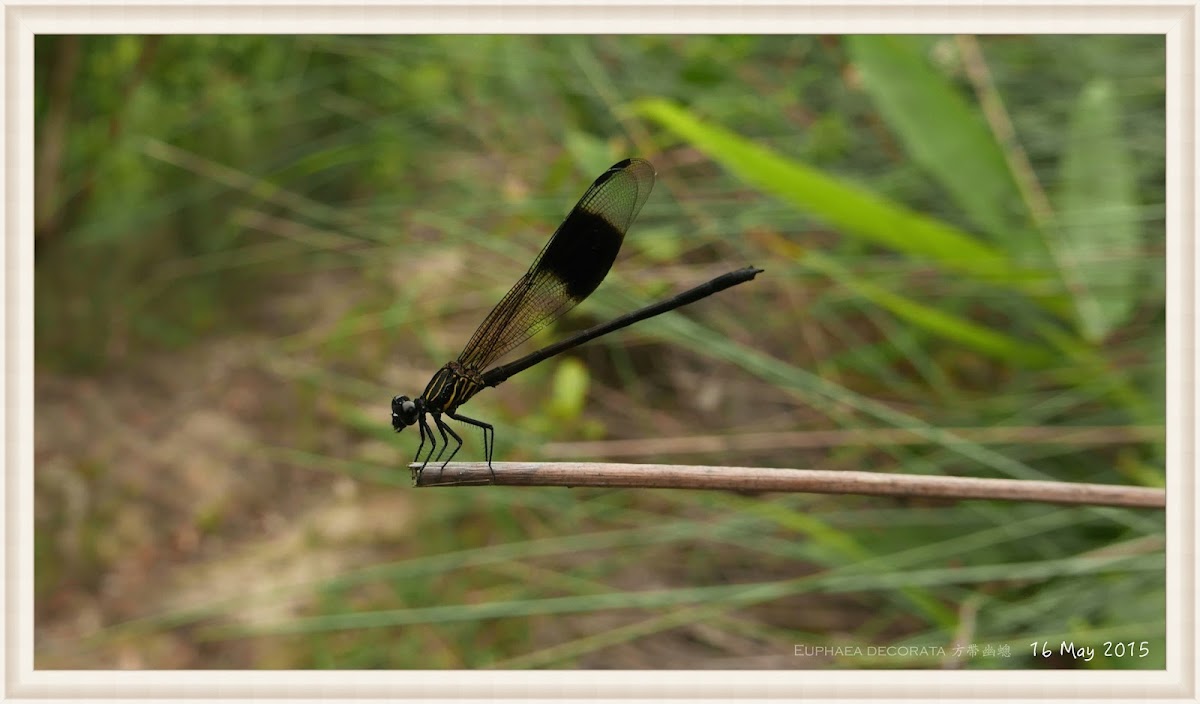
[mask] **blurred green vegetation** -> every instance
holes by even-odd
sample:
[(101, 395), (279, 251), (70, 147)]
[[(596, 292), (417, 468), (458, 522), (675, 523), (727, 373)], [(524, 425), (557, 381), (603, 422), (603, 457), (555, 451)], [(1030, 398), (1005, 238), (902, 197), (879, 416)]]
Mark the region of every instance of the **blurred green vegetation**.
[[(405, 497), (414, 436), (392, 434), (384, 412), (393, 393), (413, 394), (462, 344), (595, 175), (626, 155), (652, 159), (660, 179), (607, 283), (558, 329), (618, 314), (725, 269), (754, 263), (767, 271), (751, 285), (596, 343), (472, 400), (473, 415), (496, 423), (497, 459), (568, 457), (568, 440), (716, 438), (718, 449), (602, 452), (613, 459), (948, 474), (1163, 486), (1165, 378), (1165, 62), (1162, 36), (1034, 36), (965, 37), (38, 36), (37, 43), (36, 359), (39, 375), (107, 381), (161, 358), (177, 360), (178, 385), (132, 387), (148, 399), (206, 388), (186, 363), (215, 340), (237, 340), (266, 378), (251, 392), (270, 399), (242, 459), (233, 469), (248, 483), (286, 468)], [(199, 653), (188, 666), (382, 668), (519, 667), (794, 667), (793, 646), (942, 646), (950, 656), (830, 659), (819, 667), (1162, 668), (1165, 662), (1164, 523), (1160, 512), (975, 502), (910, 502), (850, 497), (482, 489), (422, 492), (406, 538), (374, 543), (377, 565), (336, 570), (298, 586), (238, 585), (237, 594), (192, 607), (107, 619), (83, 641), (101, 664), (108, 648), (132, 648), (152, 634), (185, 633)], [(51, 600), (67, 575), (88, 586), (107, 563), (94, 549), (74, 568), (39, 534), (37, 593)], [(1149, 656), (1078, 661), (1032, 657), (1031, 642), (1148, 641)], [(228, 532), (249, 511), (236, 496), (196, 514), (203, 534)], [(39, 513), (39, 530), (106, 531), (113, 506), (81, 518)], [(248, 625), (233, 614), (278, 600), (299, 605), (289, 617)], [(81, 448), (72, 469), (96, 484), (94, 450)], [(462, 460), (481, 457), (479, 437), (467, 431)], [(822, 443), (821, 434), (852, 430), (857, 440)], [(994, 650), (953, 654), (959, 642)]]

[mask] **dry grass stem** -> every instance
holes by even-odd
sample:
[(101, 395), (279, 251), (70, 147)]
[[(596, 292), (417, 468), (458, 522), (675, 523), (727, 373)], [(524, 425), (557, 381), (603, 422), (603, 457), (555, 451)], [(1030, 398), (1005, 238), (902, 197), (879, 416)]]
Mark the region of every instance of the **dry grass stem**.
[[(479, 485), (650, 488), (670, 488), (739, 491), (808, 492), (812, 493), (998, 500), (1161, 509), (1165, 507), (1165, 490), (1155, 488), (1063, 482), (796, 469), (687, 465), (555, 462), (549, 463), (493, 462), (494, 479), (486, 463), (450, 463), (444, 470), (431, 463), (416, 481), (417, 487)], [(414, 464), (409, 466), (414, 472), (420, 465)]]

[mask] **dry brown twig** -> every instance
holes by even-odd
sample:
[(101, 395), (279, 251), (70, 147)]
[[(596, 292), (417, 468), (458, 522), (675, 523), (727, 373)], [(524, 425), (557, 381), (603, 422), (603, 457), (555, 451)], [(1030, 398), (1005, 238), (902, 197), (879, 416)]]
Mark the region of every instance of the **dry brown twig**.
[[(484, 485), (631, 488), (670, 488), (712, 490), (794, 492), (1018, 501), (1160, 509), (1165, 507), (1165, 491), (1157, 488), (1065, 482), (963, 477), (912, 475), (845, 471), (689, 465), (557, 462), (493, 462), (494, 479), (486, 463), (449, 463), (444, 470), (432, 462), (415, 482), (418, 487)], [(415, 475), (419, 463), (409, 465)]]

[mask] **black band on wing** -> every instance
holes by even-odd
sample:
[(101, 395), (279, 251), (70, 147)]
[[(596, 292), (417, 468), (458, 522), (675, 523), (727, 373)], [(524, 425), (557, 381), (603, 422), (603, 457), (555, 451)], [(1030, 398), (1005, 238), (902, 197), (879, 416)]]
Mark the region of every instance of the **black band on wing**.
[(616, 258), (626, 232), (646, 201), (653, 186), (655, 173), (651, 163), (640, 159), (628, 159), (616, 164), (595, 180), (547, 243), (530, 268), (488, 315), (460, 354), (458, 362), (469, 368), (482, 371), (493, 362), (589, 296), (604, 279)]

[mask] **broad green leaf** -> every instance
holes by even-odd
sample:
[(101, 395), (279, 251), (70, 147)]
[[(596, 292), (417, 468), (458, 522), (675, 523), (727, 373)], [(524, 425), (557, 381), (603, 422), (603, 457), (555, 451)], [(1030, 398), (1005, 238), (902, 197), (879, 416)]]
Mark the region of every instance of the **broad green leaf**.
[(1119, 107), (1113, 86), (1108, 80), (1097, 80), (1085, 87), (1078, 99), (1071, 119), (1068, 142), (1061, 166), (1059, 189), (1056, 200), (1059, 238), (1053, 244), (1055, 255), (1074, 301), (1080, 332), (1089, 341), (1098, 342), (1124, 321), (1136, 301), (1135, 279), (1137, 270), (1138, 240), (1136, 190), (1130, 154), (1121, 130)]
[(636, 103), (636, 110), (688, 141), (748, 183), (788, 201), (845, 233), (921, 259), (934, 261), (949, 269), (999, 283), (1029, 282), (1028, 276), (1017, 271), (1003, 252), (979, 241), (970, 234), (911, 210), (861, 187), (830, 176), (817, 169), (781, 156), (723, 128), (702, 122), (685, 109), (661, 99), (649, 99)]
[(979, 109), (967, 101), (956, 87), (927, 61), (920, 42), (911, 36), (852, 36), (846, 40), (864, 86), (887, 123), (914, 160), (943, 187), (971, 222), (1007, 251), (1014, 261), (1034, 264), (1046, 261), (1045, 247), (1032, 227), (1018, 188), (1001, 148)]

